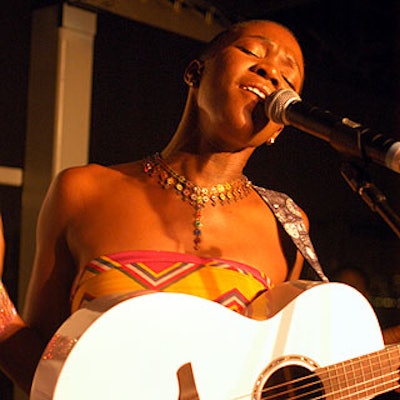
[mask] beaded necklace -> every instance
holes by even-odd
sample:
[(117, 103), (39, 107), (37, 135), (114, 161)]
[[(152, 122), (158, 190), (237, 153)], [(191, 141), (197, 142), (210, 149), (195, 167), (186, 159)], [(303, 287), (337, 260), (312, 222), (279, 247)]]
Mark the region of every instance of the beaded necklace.
[(165, 189), (173, 188), (183, 201), (189, 203), (194, 209), (194, 220), (193, 224), (194, 228), (193, 232), (194, 236), (194, 249), (198, 251), (201, 240), (202, 226), (201, 220), (203, 208), (209, 203), (213, 206), (219, 204), (223, 205), (228, 204), (232, 201), (237, 201), (246, 197), (250, 192), (252, 185), (251, 181), (244, 175), (240, 178), (232, 182), (223, 184), (217, 184), (208, 188), (197, 185), (175, 171), (162, 159), (159, 153), (155, 154), (146, 158), (143, 163), (143, 170), (151, 177), (158, 176), (158, 183)]

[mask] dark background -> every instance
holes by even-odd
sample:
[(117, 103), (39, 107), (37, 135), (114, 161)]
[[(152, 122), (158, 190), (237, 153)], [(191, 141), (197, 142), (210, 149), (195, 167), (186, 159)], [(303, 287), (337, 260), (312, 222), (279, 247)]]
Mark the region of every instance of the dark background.
[[(306, 63), (306, 78), (302, 99), (345, 116), (400, 140), (399, 120), (400, 2), (388, 0), (308, 1), (257, 1), (256, 0), (200, 2), (206, 5), (211, 2), (229, 22), (261, 17), (276, 20), (289, 26), (297, 36), (304, 50)], [(95, 50), (92, 126), (90, 161), (106, 164), (128, 161), (161, 149), (176, 128), (185, 100), (186, 88), (182, 80), (184, 67), (202, 46), (198, 41), (106, 13), (99, 13)], [(313, 241), (328, 277), (341, 267), (350, 266), (361, 268), (370, 278), (372, 299), (379, 318), (383, 326), (399, 323), (400, 271), (400, 251), (399, 240), (380, 218), (348, 187), (340, 174), (341, 157), (326, 143), (291, 128), (287, 128), (273, 147), (265, 146), (257, 150), (246, 171), (254, 183), (283, 191), (291, 195), (309, 215)], [(29, 2), (21, 0), (3, 3), (0, 13), (0, 80), (0, 165), (23, 168), (29, 64), (31, 13), (33, 8), (56, 2)], [(0, 199), (8, 245), (4, 278), (12, 296), (16, 299), (17, 289), (21, 189), (0, 186)], [(371, 178), (386, 195), (393, 208), (400, 213), (400, 176), (380, 166), (370, 166)], [(11, 399), (11, 385), (3, 378), (4, 383), (0, 390), (0, 399)]]

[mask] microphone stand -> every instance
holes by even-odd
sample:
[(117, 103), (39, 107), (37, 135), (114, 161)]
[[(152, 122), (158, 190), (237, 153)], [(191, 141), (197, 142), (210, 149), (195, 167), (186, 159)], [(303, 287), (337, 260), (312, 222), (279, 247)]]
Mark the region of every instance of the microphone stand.
[(377, 212), (398, 237), (400, 239), (400, 218), (394, 211), (388, 203), (386, 196), (381, 191), (369, 178), (368, 180), (367, 173), (361, 167), (349, 162), (343, 162), (340, 169), (342, 175), (353, 191), (359, 195), (370, 208), (373, 212)]

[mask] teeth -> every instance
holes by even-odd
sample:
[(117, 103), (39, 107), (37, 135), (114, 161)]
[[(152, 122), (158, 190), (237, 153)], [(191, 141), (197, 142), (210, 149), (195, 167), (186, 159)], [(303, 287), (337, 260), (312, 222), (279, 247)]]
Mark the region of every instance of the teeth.
[(244, 89), (253, 93), (257, 95), (261, 100), (265, 100), (266, 99), (266, 95), (261, 91), (255, 87), (247, 86), (245, 86)]

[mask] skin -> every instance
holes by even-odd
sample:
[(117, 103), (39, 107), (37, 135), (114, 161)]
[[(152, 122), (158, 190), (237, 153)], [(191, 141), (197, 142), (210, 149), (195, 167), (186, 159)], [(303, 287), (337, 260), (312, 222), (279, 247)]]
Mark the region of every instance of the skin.
[[(205, 207), (203, 215), (202, 241), (197, 252), (193, 247), (193, 209), (188, 203), (178, 200), (174, 191), (161, 188), (157, 181), (143, 173), (141, 161), (109, 167), (91, 165), (69, 169), (61, 173), (50, 186), (39, 216), (37, 232), (37, 248), (23, 316), (16, 318), (9, 332), (0, 342), (0, 360), (5, 372), (28, 392), (35, 367), (45, 344), (64, 320), (70, 315), (70, 291), (76, 276), (88, 262), (98, 256), (128, 250), (163, 250), (236, 260), (262, 270), (276, 285), (288, 279), (298, 279), (303, 261), (298, 253), (292, 266), (288, 265), (275, 218), (256, 192), (252, 191), (245, 199), (225, 206)], [(278, 89), (291, 87), (300, 92), (304, 73), (303, 57), (299, 45), (291, 33), (280, 25), (270, 22), (256, 22), (242, 26), (224, 45), (204, 60), (194, 60), (186, 69), (184, 79), (190, 86), (187, 100), (180, 123), (170, 142), (162, 151), (162, 156), (171, 167), (188, 179), (202, 186), (233, 181), (240, 177), (248, 159), (256, 148), (279, 134), (283, 127), (267, 120), (260, 97), (248, 88), (255, 87), (266, 96)], [(17, 347), (30, 357), (16, 357), (5, 350)]]

